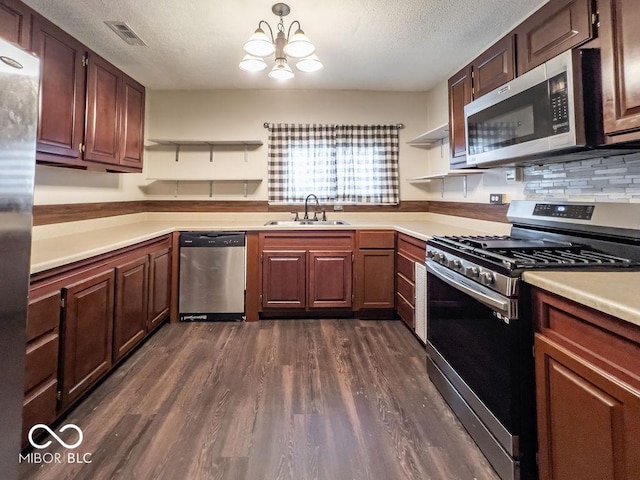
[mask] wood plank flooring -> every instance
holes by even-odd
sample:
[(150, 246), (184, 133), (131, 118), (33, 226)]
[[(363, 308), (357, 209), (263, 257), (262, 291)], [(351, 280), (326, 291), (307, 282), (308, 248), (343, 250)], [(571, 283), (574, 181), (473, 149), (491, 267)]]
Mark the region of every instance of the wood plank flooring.
[(205, 323), (165, 325), (60, 423), (76, 423), (84, 432), (84, 442), (72, 452), (91, 455), (91, 464), (69, 463), (66, 458), (68, 451), (55, 442), (43, 452), (61, 453), (63, 462), (46, 464), (20, 463), (21, 479), (168, 479), (219, 479), (223, 480), (306, 479), (348, 480), (355, 479), (494, 479), (498, 478), (427, 378), (424, 349), (400, 321), (320, 320), (272, 320), (253, 323)]

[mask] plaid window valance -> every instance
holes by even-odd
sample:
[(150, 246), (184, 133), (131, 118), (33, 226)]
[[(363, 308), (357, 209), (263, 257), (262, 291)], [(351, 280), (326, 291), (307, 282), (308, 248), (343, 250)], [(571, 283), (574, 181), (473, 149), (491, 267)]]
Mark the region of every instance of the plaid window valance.
[(269, 124), (268, 167), (269, 203), (302, 203), (308, 194), (315, 193), (322, 202), (395, 204), (399, 203), (398, 154), (399, 146), (397, 125), (335, 125), (313, 124)]

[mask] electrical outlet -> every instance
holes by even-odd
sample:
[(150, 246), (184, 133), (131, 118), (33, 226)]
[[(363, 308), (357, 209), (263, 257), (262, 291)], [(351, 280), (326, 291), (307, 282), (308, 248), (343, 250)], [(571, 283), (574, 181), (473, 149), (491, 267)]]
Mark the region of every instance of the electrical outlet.
[(334, 204), (333, 209), (335, 211), (343, 211), (343, 205), (339, 204)]
[(505, 198), (505, 194), (501, 194), (497, 193), (499, 194), (490, 194), (490, 198), (489, 200), (490, 204), (500, 205), (504, 204)]

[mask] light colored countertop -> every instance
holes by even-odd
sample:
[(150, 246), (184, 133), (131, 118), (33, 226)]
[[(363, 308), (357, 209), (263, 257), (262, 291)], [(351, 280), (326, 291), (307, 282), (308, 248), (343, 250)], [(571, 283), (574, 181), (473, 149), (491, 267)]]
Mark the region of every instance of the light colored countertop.
[[(34, 227), (31, 260), (31, 274), (40, 272), (158, 237), (176, 231), (200, 230), (240, 231), (391, 229), (426, 241), (434, 235), (507, 234), (511, 228), (509, 224), (427, 213), (336, 213), (328, 218), (346, 220), (350, 225), (328, 226), (264, 226), (267, 221), (276, 219), (285, 220), (290, 216), (285, 213), (145, 213)], [(526, 282), (616, 317), (640, 325), (640, 272), (525, 272), (524, 278)]]
[(309, 230), (393, 229), (426, 240), (435, 235), (493, 234), (498, 235), (508, 233), (510, 226), (506, 224), (428, 213), (391, 213), (373, 214), (335, 213), (328, 218), (346, 220), (350, 225), (324, 226), (264, 226), (267, 221), (277, 219), (284, 220), (290, 218), (288, 213), (210, 213), (202, 214), (180, 213), (143, 213), (123, 216), (34, 227), (31, 257), (31, 274), (36, 273), (128, 246), (176, 231), (208, 231)]
[(523, 277), (524, 281), (530, 284), (610, 315), (640, 326), (640, 272), (620, 272), (532, 271), (526, 271)]

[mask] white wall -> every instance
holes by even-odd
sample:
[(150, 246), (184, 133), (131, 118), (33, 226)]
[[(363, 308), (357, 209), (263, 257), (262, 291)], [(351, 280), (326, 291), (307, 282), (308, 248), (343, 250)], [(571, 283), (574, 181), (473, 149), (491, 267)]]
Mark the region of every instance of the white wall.
[[(175, 163), (175, 150), (171, 147), (160, 147), (147, 140), (144, 172), (140, 174), (117, 174), (41, 166), (36, 168), (35, 204), (52, 204), (156, 199), (209, 200), (209, 182), (180, 182), (176, 198), (176, 182), (152, 181), (146, 178), (162, 175), (204, 178), (215, 176), (261, 178), (263, 182), (250, 182), (248, 200), (267, 201), (267, 130), (262, 127), (264, 122), (369, 124), (386, 124), (403, 123), (406, 127), (400, 131), (400, 194), (402, 200), (425, 200), (425, 191), (407, 183), (404, 179), (424, 174), (427, 168), (424, 151), (407, 146), (406, 142), (427, 129), (427, 96), (425, 92), (317, 91), (293, 90), (231, 90), (227, 91), (147, 91), (146, 139), (210, 140), (263, 140), (264, 146), (249, 152), (246, 164), (242, 151), (215, 151), (213, 165), (209, 161), (209, 151), (183, 148), (179, 162)], [(242, 182), (213, 183), (213, 200), (244, 200)]]
[(400, 131), (400, 200), (434, 200), (488, 202), (488, 193), (508, 193), (508, 200), (522, 197), (523, 184), (507, 184), (503, 169), (496, 169), (482, 175), (468, 177), (469, 196), (465, 199), (462, 194), (462, 178), (445, 179), (445, 192), (442, 198), (440, 179), (424, 184), (408, 183), (408, 178), (443, 172), (448, 169), (448, 143), (427, 150), (406, 145), (407, 141), (449, 120), (446, 80), (428, 92), (315, 91), (295, 90), (147, 91), (146, 139), (208, 140), (262, 140), (264, 145), (249, 152), (246, 164), (242, 151), (214, 151), (214, 163), (209, 163), (209, 151), (183, 148), (179, 162), (175, 163), (175, 150), (171, 147), (160, 147), (147, 140), (144, 172), (140, 174), (118, 174), (42, 166), (36, 168), (35, 205), (156, 199), (209, 200), (209, 182), (180, 182), (176, 196), (176, 182), (146, 180), (155, 176), (261, 178), (262, 182), (249, 182), (249, 195), (244, 198), (242, 182), (217, 182), (213, 184), (213, 200), (267, 200), (267, 130), (262, 127), (265, 122), (362, 124), (369, 123), (403, 123), (406, 127)]
[[(225, 91), (148, 91), (149, 105), (147, 126), (149, 139), (210, 140), (261, 140), (265, 144), (255, 150), (250, 150), (246, 164), (242, 151), (225, 151), (217, 147), (212, 165), (209, 161), (209, 151), (181, 148), (180, 161), (175, 163), (175, 149), (154, 146), (150, 141), (145, 160), (145, 174), (149, 177), (167, 176), (217, 178), (221, 177), (262, 178), (262, 182), (251, 182), (247, 200), (267, 201), (267, 131), (262, 125), (266, 123), (404, 124), (405, 128), (400, 131), (400, 195), (402, 200), (425, 200), (425, 193), (406, 183), (405, 179), (422, 173), (427, 168), (423, 153), (404, 143), (425, 130), (427, 123), (426, 92), (321, 91), (296, 90), (229, 90)], [(174, 197), (176, 182), (156, 181), (148, 184), (145, 190), (148, 199), (209, 199), (209, 182), (192, 183), (180, 182), (178, 196)], [(243, 200), (242, 183), (217, 183), (213, 184), (213, 199)]]

